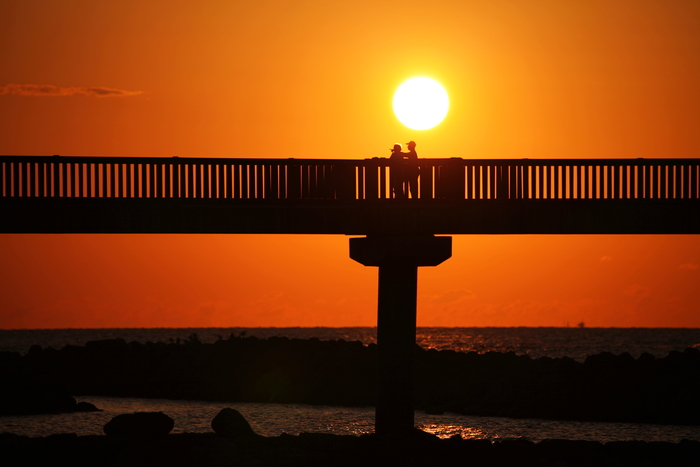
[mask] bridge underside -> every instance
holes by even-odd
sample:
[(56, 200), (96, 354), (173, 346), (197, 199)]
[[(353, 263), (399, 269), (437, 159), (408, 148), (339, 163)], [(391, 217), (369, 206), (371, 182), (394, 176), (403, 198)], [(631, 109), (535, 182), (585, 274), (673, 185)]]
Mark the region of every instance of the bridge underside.
[(318, 200), (280, 201), (258, 200), (72, 198), (2, 198), (0, 202), (0, 233), (188, 233), (273, 234), (471, 234), (700, 234), (700, 200), (693, 199), (555, 200), (404, 200)]

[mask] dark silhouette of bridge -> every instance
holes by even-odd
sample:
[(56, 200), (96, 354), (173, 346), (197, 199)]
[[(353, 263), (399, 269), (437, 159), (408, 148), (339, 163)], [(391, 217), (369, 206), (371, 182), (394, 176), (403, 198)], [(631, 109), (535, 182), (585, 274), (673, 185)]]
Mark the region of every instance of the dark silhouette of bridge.
[(700, 234), (700, 159), (551, 159), (529, 160), (419, 159), (420, 174), (418, 196), (414, 199), (391, 199), (391, 173), (388, 158), (358, 160), (155, 158), (0, 156), (0, 233), (177, 233), (330, 234), (366, 235), (350, 239), (350, 257), (364, 265), (379, 267), (378, 320), (378, 351), (379, 365), (376, 428), (377, 434), (400, 434), (413, 428), (412, 361), (415, 348), (417, 267), (435, 266), (451, 257), (451, 238), (435, 234)]
[(698, 214), (700, 159), (595, 159), (573, 160), (552, 159), (526, 160), (420, 159), (419, 197), (406, 200), (390, 199), (390, 174), (388, 158), (357, 160), (158, 158), (25, 156), (0, 156), (0, 206), (2, 210), (1, 233), (183, 233), (402, 234), (679, 234), (700, 233)]

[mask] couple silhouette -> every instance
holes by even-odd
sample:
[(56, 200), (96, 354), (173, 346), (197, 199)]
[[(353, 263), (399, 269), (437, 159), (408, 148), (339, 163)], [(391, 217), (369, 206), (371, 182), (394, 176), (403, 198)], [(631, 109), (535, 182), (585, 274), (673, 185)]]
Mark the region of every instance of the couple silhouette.
[(418, 184), (419, 170), (417, 158), (416, 145), (414, 141), (406, 143), (409, 152), (402, 152), (402, 146), (398, 143), (394, 145), (390, 159), (390, 176), (392, 193), (395, 199), (406, 199), (410, 196), (413, 200), (418, 198)]

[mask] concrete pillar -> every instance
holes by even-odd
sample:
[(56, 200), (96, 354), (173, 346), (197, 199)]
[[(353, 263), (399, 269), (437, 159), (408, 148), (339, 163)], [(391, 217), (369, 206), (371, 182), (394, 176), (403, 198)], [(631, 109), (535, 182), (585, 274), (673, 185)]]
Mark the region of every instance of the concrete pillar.
[(431, 235), (384, 235), (350, 239), (350, 257), (364, 265), (379, 267), (377, 338), (378, 350), (378, 389), (375, 422), (375, 432), (380, 435), (400, 435), (411, 431), (414, 427), (413, 378), (416, 326), (417, 268), (421, 266), (436, 266), (451, 256), (451, 237), (435, 237)]

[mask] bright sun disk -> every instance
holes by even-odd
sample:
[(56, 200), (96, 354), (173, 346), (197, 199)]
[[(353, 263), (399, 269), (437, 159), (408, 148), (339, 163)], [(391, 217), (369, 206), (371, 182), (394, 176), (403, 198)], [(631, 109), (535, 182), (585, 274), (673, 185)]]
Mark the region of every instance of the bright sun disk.
[(418, 77), (410, 79), (399, 86), (394, 95), (393, 102), (394, 113), (402, 124), (414, 130), (425, 130), (434, 127), (444, 119), (449, 109), (449, 100), (446, 90), (438, 83), (430, 78)]

